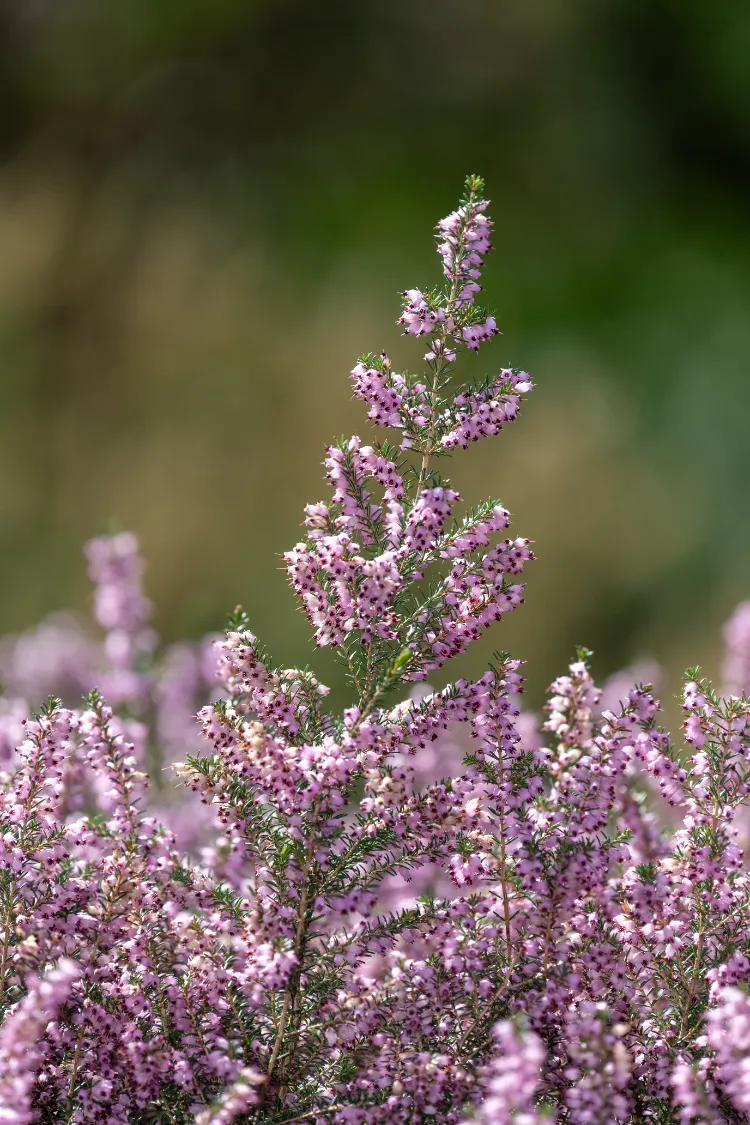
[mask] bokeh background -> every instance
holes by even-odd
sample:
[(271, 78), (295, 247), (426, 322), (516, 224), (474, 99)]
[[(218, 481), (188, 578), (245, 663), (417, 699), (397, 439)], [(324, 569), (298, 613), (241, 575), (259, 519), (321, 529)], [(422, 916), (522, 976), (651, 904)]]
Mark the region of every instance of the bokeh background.
[[(529, 570), (529, 601), (491, 640), (527, 660), (533, 701), (581, 642), (594, 649), (599, 676), (646, 655), (666, 665), (674, 692), (687, 662), (718, 671), (721, 623), (750, 589), (750, 6), (738, 0), (316, 0), (5, 0), (0, 12), (0, 633), (22, 630), (62, 606), (85, 612), (90, 597), (80, 545), (93, 533), (131, 527), (142, 540), (158, 629), (166, 640), (214, 631), (238, 602), (283, 665), (311, 657), (310, 635), (279, 570), (279, 553), (296, 542), (303, 503), (325, 497), (320, 467), (324, 443), (337, 433), (366, 432), (361, 405), (351, 402), (347, 373), (360, 353), (385, 347), (398, 365), (417, 365), (421, 346), (399, 336), (397, 290), (437, 280), (431, 226), (454, 205), (466, 172), (484, 174), (496, 224), (496, 251), (487, 263), (486, 296), (505, 334), (483, 350), (480, 364), (524, 366), (538, 383), (518, 427), (456, 459), (453, 478), (467, 500), (493, 494), (513, 511), (515, 532), (534, 538), (539, 561)], [(462, 671), (481, 668), (488, 649), (466, 655)], [(337, 668), (323, 655), (323, 671), (336, 682)]]

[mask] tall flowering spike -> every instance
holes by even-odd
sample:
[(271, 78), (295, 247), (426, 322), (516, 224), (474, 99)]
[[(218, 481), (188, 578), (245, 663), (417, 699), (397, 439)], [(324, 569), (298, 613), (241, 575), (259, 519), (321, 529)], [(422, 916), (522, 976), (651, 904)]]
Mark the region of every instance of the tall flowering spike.
[(550, 697), (546, 706), (549, 716), (544, 725), (544, 729), (552, 733), (563, 749), (573, 748), (574, 752), (591, 747), (592, 723), (600, 693), (592, 679), (585, 658), (570, 665), (569, 674), (554, 681), (550, 688)]
[(481, 288), (478, 283), (484, 257), (491, 247), (492, 222), (485, 214), (488, 204), (481, 197), (483, 182), (479, 176), (470, 176), (466, 183), (466, 196), (459, 208), (440, 221), (437, 226), (438, 251), (443, 261), (443, 271), (456, 295), (455, 299), (458, 306), (471, 304)]
[(110, 536), (104, 536), (90, 540), (86, 545), (85, 551), (89, 564), (89, 576), (95, 585), (94, 602), (96, 620), (106, 632), (105, 651), (111, 667), (101, 686), (113, 703), (139, 700), (147, 689), (146, 680), (138, 665), (154, 648), (155, 636), (148, 626), (152, 611), (151, 604), (143, 593), (141, 581), (144, 567), (136, 537), (132, 533), (125, 532)]
[(112, 816), (112, 824), (125, 833), (136, 833), (141, 814), (138, 807), (147, 776), (138, 770), (133, 745), (127, 742), (114, 723), (112, 710), (104, 702), (98, 692), (93, 691), (87, 700), (91, 706), (79, 717), (78, 726), (82, 750), (96, 777), (99, 781), (99, 794), (102, 805)]
[(41, 828), (51, 828), (59, 818), (66, 776), (71, 766), (75, 743), (75, 734), (78, 720), (76, 714), (65, 708), (56, 700), (50, 700), (37, 717), (23, 722), (24, 738), (18, 747), (19, 768), (13, 780), (14, 784), (0, 791), (0, 808), (14, 824), (25, 825), (32, 822)]
[(271, 667), (256, 638), (246, 627), (227, 632), (225, 639), (215, 643), (218, 660), (218, 675), (225, 685), (233, 701), (240, 705), (242, 711), (251, 710), (269, 730), (282, 730), (294, 736), (301, 730), (300, 719), (304, 716), (306, 725), (319, 719), (320, 699), (329, 691), (310, 675), (293, 671), (281, 673)]
[(467, 178), (465, 195), (459, 207), (438, 224), (438, 248), (446, 281), (445, 288), (426, 292), (415, 288), (403, 292), (404, 307), (399, 321), (406, 335), (428, 338), (427, 373), (416, 376), (396, 373), (386, 353), (365, 355), (351, 372), (354, 394), (369, 404), (368, 418), (376, 424), (402, 430), (401, 451), (412, 449), (421, 454), (423, 471), (432, 457), (496, 433), (518, 416), (523, 396), (533, 388), (528, 374), (507, 368), (477, 383), (455, 388), (451, 374), (460, 348), (474, 350), (497, 333), (496, 318), (474, 304), (481, 287), (478, 280), (485, 255), (490, 248), (491, 223), (486, 214), (487, 201), (483, 199), (483, 181), (475, 176)]
[(467, 179), (465, 195), (458, 209), (438, 223), (438, 248), (448, 286), (446, 292), (424, 293), (419, 289), (406, 290), (404, 294), (404, 310), (400, 319), (406, 334), (433, 337), (427, 357), (432, 362), (453, 361), (458, 343), (476, 351), (481, 343), (498, 333), (495, 318), (474, 307), (474, 300), (481, 287), (478, 283), (484, 256), (490, 248), (491, 223), (486, 215), (487, 201), (482, 198), (483, 182), (480, 177), (472, 176)]
[(582, 658), (570, 665), (568, 674), (553, 681), (546, 709), (549, 714), (543, 728), (551, 734), (554, 745), (549, 758), (549, 771), (553, 781), (548, 802), (558, 818), (564, 817), (564, 833), (570, 841), (588, 839), (605, 828), (619, 797), (619, 780), (627, 768), (633, 755), (632, 728), (638, 721), (632, 700), (617, 715), (606, 711), (600, 723), (596, 724), (596, 711), (601, 693), (594, 683), (587, 664), (588, 653), (581, 653)]
[[(497, 541), (494, 534), (509, 527), (508, 513), (494, 501), (460, 521), (453, 513), (461, 498), (431, 466), (431, 460), (480, 437), (494, 435), (519, 414), (521, 398), (532, 386), (527, 375), (506, 369), (476, 385), (454, 389), (451, 369), (459, 342), (471, 347), (495, 331), (493, 322), (473, 306), (482, 259), (489, 247), (489, 224), (480, 178), (470, 177), (461, 207), (440, 224), (439, 247), (449, 285), (445, 292), (408, 291), (402, 320), (408, 335), (432, 335), (424, 376), (398, 376), (386, 354), (365, 356), (351, 372), (355, 394), (370, 404), (369, 418), (376, 423), (402, 429), (400, 453), (386, 444), (365, 447), (356, 436), (329, 449), (325, 463), (333, 501), (306, 506), (307, 538), (284, 555), (289, 578), (314, 629), (316, 644), (341, 649), (354, 684), (367, 683), (368, 692), (376, 695), (399, 679), (421, 680), (481, 636), (484, 630), (522, 602), (524, 586), (514, 579), (533, 557), (528, 540), (520, 538)], [(407, 653), (396, 677), (392, 662), (399, 652)], [(438, 575), (430, 588), (424, 581), (427, 571)]]

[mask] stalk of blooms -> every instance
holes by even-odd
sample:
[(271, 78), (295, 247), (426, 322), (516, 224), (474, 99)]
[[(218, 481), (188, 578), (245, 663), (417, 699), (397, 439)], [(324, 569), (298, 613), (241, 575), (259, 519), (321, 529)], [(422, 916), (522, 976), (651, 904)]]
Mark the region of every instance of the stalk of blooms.
[(96, 620), (106, 632), (105, 650), (111, 669), (106, 678), (107, 694), (116, 702), (137, 700), (144, 694), (146, 682), (138, 667), (141, 658), (149, 654), (154, 645), (154, 635), (147, 627), (151, 613), (151, 604), (142, 592), (141, 581), (143, 566), (136, 537), (127, 531), (119, 534), (90, 540), (86, 545), (90, 577), (95, 584), (94, 606)]
[[(491, 230), (479, 177), (470, 177), (460, 207), (437, 226), (443, 286), (406, 291), (400, 321), (407, 337), (425, 337), (424, 370), (400, 375), (384, 353), (364, 356), (352, 371), (352, 386), (374, 425), (397, 432), (398, 445), (352, 437), (325, 450), (329, 499), (306, 505), (303, 540), (284, 556), (289, 579), (319, 645), (333, 648), (352, 695), (342, 714), (330, 706), (328, 690), (309, 668), (277, 668), (239, 609), (207, 661), (196, 647), (175, 647), (155, 658), (135, 539), (127, 534), (93, 541), (87, 547), (107, 659), (88, 648), (75, 682), (92, 689), (81, 707), (52, 698), (31, 718), (12, 674), (0, 710), (0, 958), (0, 1121), (68, 1125), (284, 1125), (309, 1121), (319, 1125), (504, 1125), (735, 1125), (750, 1118), (750, 880), (744, 824), (750, 789), (750, 702), (742, 695), (746, 641), (742, 615), (728, 631), (730, 698), (722, 699), (694, 669), (683, 687), (683, 740), (676, 746), (661, 728), (653, 689), (617, 677), (603, 701), (584, 649), (550, 688), (541, 738), (531, 715), (519, 712), (523, 665), (497, 654), (485, 674), (433, 689), (423, 682), (522, 602), (530, 542), (511, 533), (509, 512), (494, 498), (469, 510), (440, 468), (450, 453), (515, 421), (532, 380), (507, 366), (468, 386), (455, 376), (459, 356), (497, 334), (495, 317), (475, 303)], [(158, 801), (176, 837), (149, 810), (145, 759), (157, 768)], [(54, 680), (60, 663), (54, 646), (37, 682)], [(202, 706), (206, 680), (217, 681), (218, 701)], [(169, 793), (163, 767), (171, 763), (182, 788)], [(89, 680), (97, 668), (110, 701)]]

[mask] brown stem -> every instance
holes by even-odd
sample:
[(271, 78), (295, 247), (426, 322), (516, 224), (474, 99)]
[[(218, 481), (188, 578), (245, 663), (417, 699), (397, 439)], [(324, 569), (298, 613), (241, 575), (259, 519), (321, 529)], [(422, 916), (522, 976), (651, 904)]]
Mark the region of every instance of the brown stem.
[[(499, 802), (499, 821), (500, 854), (502, 869), (501, 883), (506, 944), (506, 957), (509, 970), (512, 960), (511, 920), (510, 915), (510, 907), (507, 890), (506, 879), (506, 847), (503, 803)], [(503, 757), (500, 751), (499, 761), (500, 786), (502, 790), (505, 782)], [(497, 747), (499, 752), (501, 747), (500, 729), (496, 728)]]
[(692, 969), (690, 985), (686, 996), (678, 1035), (681, 1041), (687, 1032), (691, 1007), (697, 991), (699, 980), (699, 972), (701, 964), (705, 937), (704, 931), (701, 929), (699, 933)]
[(510, 907), (506, 882), (506, 851), (504, 831), (504, 814), (501, 806), (499, 813), (500, 841), (500, 848), (502, 871), (502, 878), (501, 883), (506, 946), (506, 957), (509, 969), (512, 962), (512, 949), (511, 928)]
[(10, 941), (10, 909), (6, 913), (4, 921), (4, 931), (2, 951), (0, 962), (0, 1003), (4, 998), (6, 983), (7, 964)]
[[(705, 941), (705, 932), (702, 920), (699, 927), (698, 940), (696, 946), (695, 956), (691, 971), (691, 978), (682, 1013), (679, 1031), (679, 1038), (683, 1039), (687, 1032), (688, 1028), (691, 1007), (700, 983), (700, 971)], [(715, 833), (719, 818), (719, 811), (716, 800), (714, 799), (710, 825), (711, 836)]]
[(297, 1122), (308, 1120), (314, 1117), (318, 1117), (340, 1110), (347, 1108), (347, 1104), (339, 1103), (322, 1108), (318, 1107), (299, 1115), (288, 1118), (281, 1125), (296, 1125)]
[(315, 825), (315, 806), (313, 812), (313, 821), (308, 840), (294, 944), (294, 951), (297, 962), (286, 988), (274, 1043), (265, 1076), (260, 1101), (257, 1106), (259, 1113), (272, 1080), (285, 1035), (290, 1012), (296, 998), (302, 966), (307, 925), (307, 915), (310, 892), (310, 874), (314, 857)]

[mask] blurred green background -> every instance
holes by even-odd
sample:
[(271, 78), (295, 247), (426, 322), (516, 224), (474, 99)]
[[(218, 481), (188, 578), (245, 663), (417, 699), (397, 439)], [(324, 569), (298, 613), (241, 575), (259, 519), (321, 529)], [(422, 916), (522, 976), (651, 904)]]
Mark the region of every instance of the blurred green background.
[[(81, 542), (104, 529), (133, 528), (142, 539), (159, 630), (167, 640), (218, 628), (238, 601), (283, 664), (310, 656), (309, 631), (279, 570), (279, 553), (296, 542), (303, 503), (326, 497), (320, 468), (323, 446), (335, 433), (367, 432), (363, 408), (350, 400), (347, 374), (360, 352), (387, 348), (397, 364), (415, 367), (423, 349), (399, 336), (397, 290), (438, 279), (431, 227), (455, 205), (466, 172), (484, 175), (497, 231), (484, 282), (504, 335), (482, 351), (481, 365), (525, 367), (538, 383), (519, 425), (454, 460), (453, 478), (468, 501), (493, 493), (514, 513), (514, 531), (535, 539), (539, 560), (529, 571), (528, 604), (495, 632), (491, 641), (530, 661), (532, 697), (563, 667), (577, 642), (593, 647), (599, 676), (646, 654), (666, 664), (672, 692), (686, 662), (718, 669), (721, 624), (737, 600), (750, 595), (750, 441), (750, 6), (740, 0), (348, 0), (23, 0), (0, 8), (0, 632), (21, 630), (56, 608), (89, 606)], [(464, 658), (463, 672), (484, 666), (484, 649)]]

